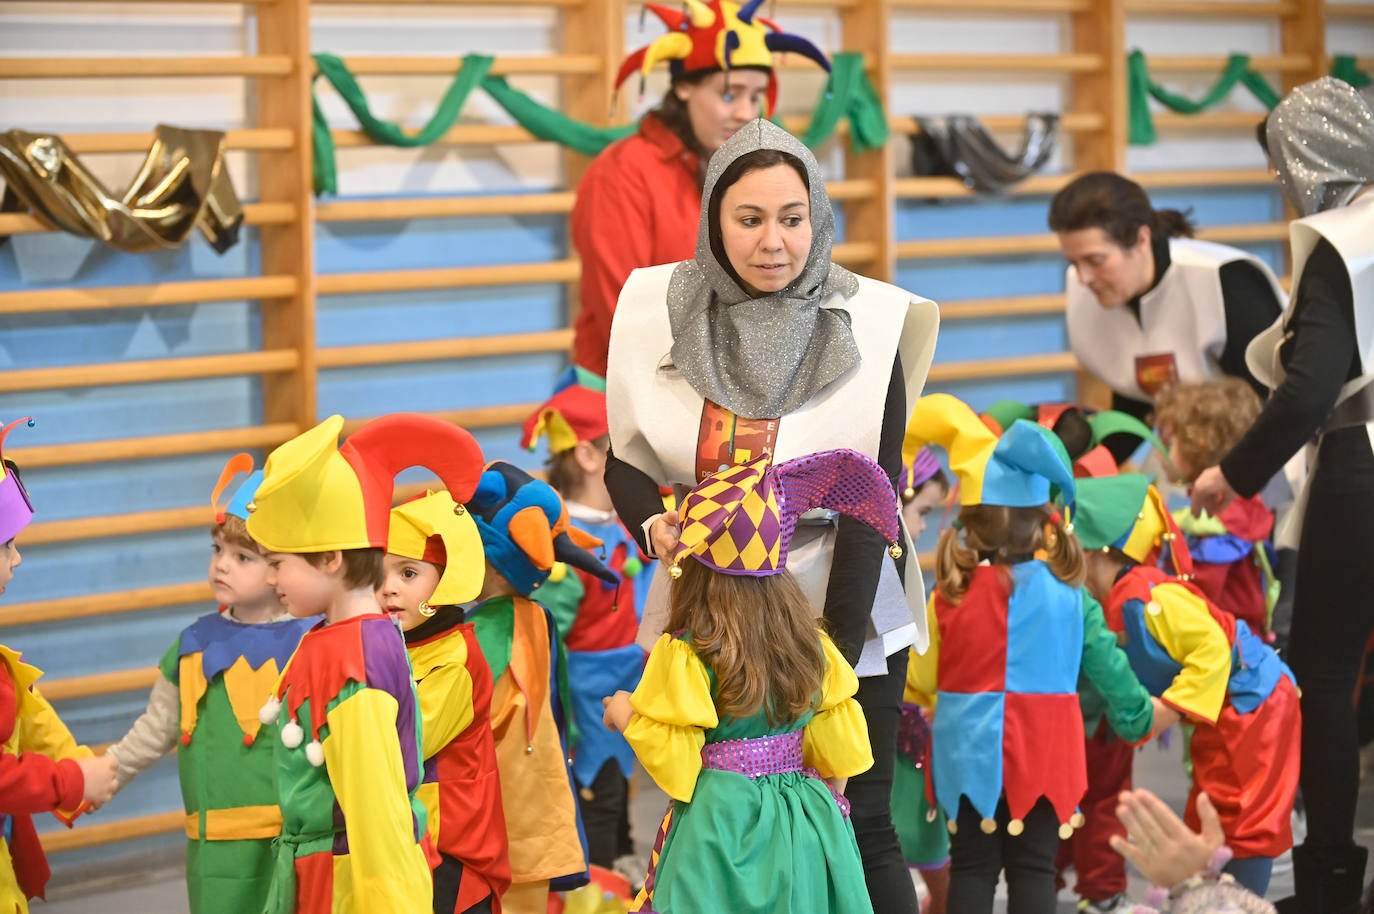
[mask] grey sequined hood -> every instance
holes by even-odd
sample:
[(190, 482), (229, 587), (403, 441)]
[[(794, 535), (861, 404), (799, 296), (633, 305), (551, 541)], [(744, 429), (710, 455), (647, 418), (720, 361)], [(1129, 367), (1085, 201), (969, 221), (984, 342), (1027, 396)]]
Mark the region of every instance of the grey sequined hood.
[(1374, 112), (1365, 98), (1349, 84), (1333, 77), (1324, 77), (1295, 88), (1277, 106), (1266, 120), (1266, 145), (1287, 199), (1304, 217), (1349, 203), (1365, 186), (1374, 182)]
[[(670, 280), (667, 304), (673, 336), (672, 361), (698, 394), (746, 418), (776, 418), (800, 408), (821, 390), (859, 364), (860, 356), (844, 308), (821, 306), (837, 294), (846, 301), (858, 294), (858, 280), (853, 274), (830, 261), (835, 234), (834, 215), (817, 160), (800, 141), (770, 121), (759, 119), (738, 130), (710, 159), (705, 178), (695, 259), (678, 264)], [(743, 155), (764, 149), (782, 151), (798, 159), (807, 171), (812, 240), (807, 262), (800, 275), (780, 291), (753, 298), (727, 264), (719, 261), (712, 249), (709, 220), (717, 185), (724, 171)]]

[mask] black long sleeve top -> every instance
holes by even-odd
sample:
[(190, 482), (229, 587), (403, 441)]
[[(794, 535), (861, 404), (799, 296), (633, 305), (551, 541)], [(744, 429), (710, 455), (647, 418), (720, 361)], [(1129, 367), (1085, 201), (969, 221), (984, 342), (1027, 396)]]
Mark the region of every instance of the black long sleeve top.
[[(1262, 398), (1268, 391), (1251, 374), (1245, 360), (1246, 347), (1254, 337), (1269, 327), (1279, 316), (1282, 306), (1265, 274), (1251, 262), (1242, 259), (1223, 264), (1219, 270), (1226, 327), (1226, 344), (1218, 360), (1223, 374), (1244, 379)], [(1147, 291), (1126, 304), (1139, 323), (1141, 315), (1141, 298), (1156, 287), (1171, 264), (1168, 238), (1156, 238), (1151, 245), (1155, 260), (1154, 280)], [(1151, 403), (1113, 393), (1112, 407), (1146, 422), (1153, 407)], [(1129, 457), (1141, 442), (1130, 435), (1109, 436), (1105, 443), (1118, 463)]]
[[(830, 635), (847, 662), (856, 663), (863, 646), (887, 546), (880, 534), (858, 520), (841, 514), (838, 521), (834, 553), (823, 614)], [(648, 552), (643, 523), (664, 509), (656, 483), (644, 472), (610, 453), (607, 460), (605, 479), (616, 512), (643, 548)], [(894, 492), (901, 469), (901, 452), (907, 414), (904, 377), (899, 356), (895, 361), (884, 408), (877, 461), (892, 480)]]
[[(1286, 339), (1279, 352), (1286, 375), (1246, 435), (1219, 463), (1224, 476), (1237, 493), (1246, 497), (1256, 494), (1302, 446), (1311, 440), (1333, 411), (1342, 385), (1363, 373), (1355, 337), (1353, 289), (1349, 272), (1332, 244), (1321, 238), (1310, 255), (1300, 277)], [(1364, 429), (1351, 429), (1360, 435)]]

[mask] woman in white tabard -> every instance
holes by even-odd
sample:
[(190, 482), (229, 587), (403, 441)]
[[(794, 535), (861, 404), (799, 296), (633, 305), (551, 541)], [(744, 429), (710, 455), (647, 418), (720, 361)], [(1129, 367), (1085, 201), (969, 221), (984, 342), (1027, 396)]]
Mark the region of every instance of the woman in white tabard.
[[(1066, 280), (1066, 318), (1071, 349), (1083, 368), (1113, 391), (1113, 408), (1146, 420), (1158, 390), (1172, 381), (1197, 382), (1225, 375), (1246, 379), (1262, 397), (1265, 392), (1245, 363), (1245, 346), (1279, 316), (1287, 299), (1271, 269), (1256, 256), (1234, 247), (1193, 239), (1195, 227), (1184, 212), (1154, 209), (1141, 185), (1110, 171), (1082, 174), (1053, 197), (1048, 220), (1069, 263)], [(1138, 441), (1121, 441), (1122, 447), (1133, 447)], [(1113, 447), (1118, 460), (1127, 455)]]
[[(819, 166), (806, 146), (769, 121), (757, 120), (735, 133), (712, 157), (706, 173), (694, 260), (634, 271), (621, 292), (612, 327), (607, 380), (611, 451), (605, 477), (618, 513), (652, 556), (669, 556), (678, 536), (677, 513), (664, 510), (658, 487), (671, 486), (682, 492), (708, 474), (768, 451), (779, 461), (834, 448), (850, 448), (878, 460), (895, 481), (901, 470), (901, 447), (907, 413), (921, 391), (935, 346), (939, 311), (934, 303), (887, 284), (855, 275), (831, 262), (835, 220)], [(916, 898), (891, 821), (890, 805), (897, 730), (909, 646), (926, 647), (923, 585), (908, 537), (905, 556), (894, 563), (880, 537), (855, 520), (817, 515), (793, 539), (787, 560), (839, 647), (861, 676), (858, 697), (869, 723), (875, 767), (850, 781), (846, 792), (876, 914), (917, 914)], [(666, 621), (666, 574), (657, 574), (640, 641), (651, 645)]]

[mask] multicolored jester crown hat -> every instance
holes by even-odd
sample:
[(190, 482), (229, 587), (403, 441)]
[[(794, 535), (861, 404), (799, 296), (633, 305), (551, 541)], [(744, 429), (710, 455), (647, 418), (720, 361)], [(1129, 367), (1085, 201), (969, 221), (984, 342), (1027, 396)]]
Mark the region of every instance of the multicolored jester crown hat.
[(641, 82), (658, 62), (667, 60), (674, 79), (693, 72), (747, 68), (766, 69), (771, 72), (767, 92), (767, 115), (772, 116), (776, 101), (776, 79), (772, 74), (774, 52), (795, 52), (813, 61), (829, 73), (831, 65), (823, 52), (805, 38), (784, 32), (773, 22), (757, 15), (764, 0), (747, 0), (742, 4), (721, 0), (685, 0), (682, 11), (652, 3), (645, 4), (670, 31), (648, 45), (631, 53), (622, 64), (614, 86), (618, 89), (635, 70), (641, 71)]
[(1133, 472), (1118, 475), (1080, 480), (1074, 519), (1075, 531), (1084, 549), (1107, 551), (1114, 548), (1134, 561), (1144, 564), (1169, 562), (1174, 575), (1186, 581), (1192, 577), (1194, 569), (1191, 554), (1162, 496), (1145, 476)]
[(522, 429), (521, 446), (533, 452), (540, 437), (547, 435), (551, 455), (575, 448), (581, 442), (595, 440), (609, 433), (604, 379), (591, 372), (574, 367), (560, 378), (552, 397), (527, 418)]
[(516, 591), (527, 596), (548, 579), (556, 562), (562, 562), (613, 584), (618, 582), (618, 576), (587, 550), (603, 545), (600, 540), (571, 525), (566, 508), (559, 494), (547, 483), (504, 461), (492, 461), (482, 474), (480, 483), (468, 502), (484, 547), (486, 561), (509, 582)]
[(431, 615), (430, 607), (456, 605), (477, 599), (484, 581), (486, 564), (482, 540), (471, 512), (460, 509), (449, 492), (427, 492), (392, 509), (387, 552), (414, 560), (427, 562), (442, 567), (443, 571), (433, 593), (419, 608), (422, 614)]
[[(34, 514), (31, 500), (18, 474), (15, 464), (8, 460), (0, 460), (0, 544), (7, 543), (28, 525)], [(0, 428), (0, 449), (9, 432), (17, 425), (25, 422), (31, 428), (35, 424), (32, 418), (24, 417)]]
[(1075, 502), (1075, 482), (1063, 445), (1053, 433), (1034, 423), (1019, 418), (999, 437), (962, 401), (948, 394), (931, 394), (920, 398), (909, 421), (903, 445), (904, 462), (926, 444), (938, 445), (948, 451), (950, 467), (960, 481), (960, 505), (985, 504), (1012, 507), (1037, 507), (1051, 502), (1051, 485), (1058, 488), (1066, 505)]
[(766, 453), (743, 464), (723, 469), (703, 480), (684, 497), (680, 508), (681, 534), (669, 571), (672, 578), (681, 577), (681, 560), (689, 555), (719, 573), (746, 576), (768, 576), (784, 571), (790, 542), (801, 514), (818, 507), (840, 511), (877, 530), (891, 545), (888, 552), (895, 558), (900, 558), (898, 507), (891, 480), (878, 464), (854, 450), (840, 449), (812, 454), (770, 466), (771, 456)]
[(248, 534), (269, 552), (305, 553), (368, 548), (387, 548), (395, 476), (413, 465), (432, 470), (460, 505), (475, 492), (484, 465), (480, 447), (469, 432), (451, 423), (419, 414), (393, 414), (374, 419), (357, 430), (340, 446), (337, 441), (345, 420), (337, 414), (275, 449), (268, 458), (254, 499), (246, 504)]

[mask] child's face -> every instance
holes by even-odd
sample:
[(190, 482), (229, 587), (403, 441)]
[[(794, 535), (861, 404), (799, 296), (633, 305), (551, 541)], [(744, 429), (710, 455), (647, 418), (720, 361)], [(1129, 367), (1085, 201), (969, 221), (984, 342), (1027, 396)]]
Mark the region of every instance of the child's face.
[(282, 605), (295, 618), (306, 618), (326, 612), (337, 597), (341, 586), (335, 577), (322, 568), (313, 567), (302, 555), (283, 553), (270, 553), (265, 557), (268, 567), (267, 584), (273, 588)]
[(0, 594), (5, 593), (7, 586), (12, 580), (14, 576), (14, 571), (23, 561), (15, 541), (11, 539), (0, 546)]
[(1193, 482), (1204, 467), (1194, 467), (1181, 453), (1177, 439), (1176, 438), (1169, 443), (1169, 457), (1176, 472), (1176, 481), (1183, 482)]
[(948, 494), (948, 487), (932, 482), (920, 488), (912, 499), (903, 505), (902, 510), (904, 519), (913, 542), (919, 540), (927, 525), (927, 515), (933, 510), (943, 504)]
[(411, 630), (426, 619), (419, 609), (420, 604), (432, 596), (440, 580), (441, 572), (437, 565), (389, 553), (384, 558), (384, 582), (377, 592), (377, 599), (385, 612), (399, 615), (403, 630)]
[(266, 559), (255, 550), (233, 543), (227, 542), (221, 532), (212, 532), (212, 544), (208, 575), (214, 598), (220, 604), (235, 607), (257, 607), (276, 603), (275, 592), (268, 582), (269, 569)]

